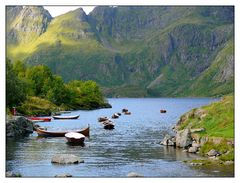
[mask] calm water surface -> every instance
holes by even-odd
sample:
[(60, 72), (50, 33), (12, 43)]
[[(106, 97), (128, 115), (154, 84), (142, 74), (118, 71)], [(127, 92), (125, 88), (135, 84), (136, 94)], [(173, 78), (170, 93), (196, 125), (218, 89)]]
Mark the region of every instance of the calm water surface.
[[(57, 131), (81, 129), (90, 125), (90, 138), (85, 138), (85, 147), (75, 146), (68, 146), (64, 137), (52, 138), (38, 138), (35, 132), (30, 136), (20, 140), (7, 140), (6, 165), (7, 171), (19, 172), (25, 177), (53, 177), (58, 174), (69, 173), (75, 177), (125, 177), (130, 172), (137, 172), (147, 177), (173, 177), (218, 176), (232, 176), (232, 171), (219, 168), (202, 169), (200, 170), (189, 166), (181, 161), (197, 158), (198, 156), (194, 154), (189, 154), (179, 149), (175, 149), (172, 147), (165, 147), (158, 144), (163, 138), (166, 133), (172, 133), (171, 128), (177, 121), (182, 114), (194, 108), (208, 104), (216, 100), (207, 98), (195, 99), (173, 99), (169, 98), (139, 99), (120, 98), (118, 99), (108, 99), (113, 108), (90, 111), (75, 111), (68, 115), (73, 115), (80, 114), (80, 118), (76, 120), (54, 120), (50, 123), (39, 123), (39, 125), (46, 127), (48, 130)], [(73, 154), (78, 156), (86, 162), (75, 165), (57, 165), (51, 164), (51, 158), (58, 153), (64, 153)], [(128, 108), (132, 115), (122, 115), (119, 119), (115, 119), (115, 130), (105, 130), (101, 124), (96, 119), (101, 116), (106, 116), (110, 117), (114, 112), (121, 112), (121, 108)], [(158, 111), (161, 109), (166, 109), (168, 113), (162, 114)]]

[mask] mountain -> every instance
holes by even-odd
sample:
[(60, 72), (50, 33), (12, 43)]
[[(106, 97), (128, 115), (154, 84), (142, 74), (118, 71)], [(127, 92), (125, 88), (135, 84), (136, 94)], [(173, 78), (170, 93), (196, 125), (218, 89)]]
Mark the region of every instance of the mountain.
[(98, 6), (88, 15), (80, 8), (54, 18), (42, 7), (20, 6), (11, 7), (7, 6), (7, 56), (13, 60), (22, 60), (32, 65), (44, 64), (49, 66), (53, 72), (62, 76), (66, 82), (75, 79), (94, 80), (101, 86), (106, 96), (117, 96), (138, 97), (155, 96), (159, 97), (174, 96), (217, 96), (232, 93), (234, 89), (233, 80), (234, 61), (233, 50), (233, 36), (234, 8), (230, 6), (125, 6), (112, 7), (108, 6)]

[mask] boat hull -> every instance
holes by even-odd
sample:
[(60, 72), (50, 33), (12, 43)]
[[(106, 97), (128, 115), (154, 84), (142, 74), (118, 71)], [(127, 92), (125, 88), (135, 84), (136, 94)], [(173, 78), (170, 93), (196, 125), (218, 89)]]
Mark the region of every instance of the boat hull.
[[(64, 137), (66, 133), (70, 132), (69, 131), (63, 132), (54, 132), (48, 131), (38, 128), (37, 127), (36, 131), (38, 135), (38, 136), (45, 137)], [(81, 130), (77, 131), (72, 131), (74, 132), (83, 134), (85, 136), (89, 137), (90, 133), (89, 135), (90, 128), (88, 127), (86, 128), (85, 128)]]
[(84, 137), (79, 139), (74, 138), (64, 137), (66, 138), (68, 143), (71, 144), (84, 144), (85, 137), (84, 139)]
[(56, 120), (61, 119), (61, 120), (68, 119), (78, 119), (79, 117), (79, 115), (75, 116), (54, 116), (52, 117)]
[(26, 118), (34, 122), (51, 122), (51, 118), (47, 117), (28, 117)]

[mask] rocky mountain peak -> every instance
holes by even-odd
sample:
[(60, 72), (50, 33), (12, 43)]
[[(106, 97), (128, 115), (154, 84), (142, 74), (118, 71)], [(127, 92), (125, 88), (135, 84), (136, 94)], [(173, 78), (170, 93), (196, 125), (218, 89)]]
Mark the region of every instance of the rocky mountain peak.
[(18, 11), (17, 15), (13, 16), (10, 16), (10, 14), (11, 13), (7, 14), (7, 21), (8, 23), (8, 19), (12, 20), (10, 25), (8, 27), (9, 32), (8, 39), (9, 43), (16, 43), (27, 42), (32, 40), (39, 36), (46, 31), (48, 25), (52, 19), (52, 17), (48, 11), (46, 10), (41, 6), (24, 6), (22, 7), (7, 7), (8, 11), (9, 12), (13, 12), (16, 8)]

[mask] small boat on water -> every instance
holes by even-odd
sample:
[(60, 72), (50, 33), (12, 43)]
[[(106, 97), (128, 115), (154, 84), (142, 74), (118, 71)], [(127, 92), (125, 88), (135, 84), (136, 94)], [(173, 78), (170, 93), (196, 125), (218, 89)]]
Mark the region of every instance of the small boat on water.
[(122, 110), (123, 113), (128, 112), (128, 109), (124, 108)]
[(104, 124), (104, 129), (109, 129), (107, 130), (114, 129), (114, 125), (115, 126), (113, 122), (109, 120), (107, 121), (102, 122), (103, 126)]
[(66, 133), (72, 132), (84, 134), (82, 135), (89, 137), (89, 135), (90, 127), (88, 127), (81, 130), (73, 131), (55, 132), (51, 131), (49, 131), (45, 130), (41, 128), (37, 128), (36, 131), (38, 135), (38, 136), (47, 137), (64, 137)]
[(101, 122), (109, 120), (108, 117), (99, 117), (98, 120), (98, 122)]
[(59, 111), (60, 114), (64, 114), (71, 113), (71, 111)]
[(32, 121), (35, 122), (50, 122), (51, 121), (51, 117), (27, 117), (27, 119)]
[(113, 119), (119, 118), (119, 115), (116, 113), (115, 112), (112, 116)]
[(107, 130), (114, 129), (114, 124), (112, 123), (107, 123), (105, 124), (104, 125), (104, 129), (109, 129)]
[(78, 119), (79, 117), (79, 115), (74, 115), (76, 116), (53, 116), (54, 119)]
[(131, 112), (127, 111), (128, 112), (124, 112), (125, 115), (131, 115)]
[(80, 144), (80, 145), (84, 144), (85, 136), (82, 134), (74, 132), (70, 132), (65, 134), (65, 138), (67, 139), (68, 143), (73, 144)]
[(166, 113), (167, 111), (162, 109), (161, 108), (160, 113)]

